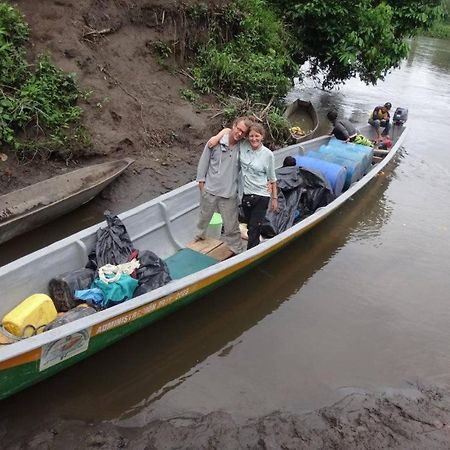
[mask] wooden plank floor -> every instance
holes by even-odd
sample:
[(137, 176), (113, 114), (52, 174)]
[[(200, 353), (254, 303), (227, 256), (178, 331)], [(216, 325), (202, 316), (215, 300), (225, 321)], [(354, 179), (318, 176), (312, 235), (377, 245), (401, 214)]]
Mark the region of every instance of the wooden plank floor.
[(219, 240), (211, 238), (207, 238), (203, 240), (193, 241), (186, 246), (191, 249), (207, 255), (212, 257), (218, 260), (218, 261), (222, 261), (234, 255), (234, 253), (230, 250), (226, 244)]
[[(227, 259), (234, 255), (234, 254), (228, 247), (225, 243), (217, 239), (208, 237), (203, 240), (193, 241), (186, 246), (191, 249), (210, 256), (220, 261)], [(247, 228), (247, 224), (240, 224), (241, 237), (243, 241), (248, 241)], [(246, 243), (244, 243), (244, 248), (246, 247)]]

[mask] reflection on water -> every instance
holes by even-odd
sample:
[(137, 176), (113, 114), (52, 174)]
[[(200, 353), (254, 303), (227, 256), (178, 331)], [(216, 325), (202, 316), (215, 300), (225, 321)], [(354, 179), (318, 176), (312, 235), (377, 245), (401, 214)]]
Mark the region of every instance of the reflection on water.
[[(385, 386), (399, 386), (407, 380), (449, 381), (450, 355), (448, 351), (450, 314), (448, 306), (450, 237), (449, 216), (450, 123), (447, 119), (449, 101), (448, 42), (425, 39), (412, 43), (414, 52), (408, 60), (377, 86), (366, 86), (355, 79), (333, 92), (320, 91), (310, 86), (297, 86), (290, 95), (291, 99), (299, 97), (314, 102), (321, 119), (321, 133), (331, 129), (324, 116), (330, 107), (337, 108), (342, 115), (358, 123), (365, 123), (372, 106), (387, 101), (409, 109), (409, 132), (402, 151), (392, 166), (339, 211), (287, 249), (237, 280), (190, 306), (51, 379), (2, 403), (0, 418), (12, 439), (26, 427), (40, 428), (54, 418), (121, 419), (124, 424), (135, 425), (178, 411), (207, 412), (219, 409), (236, 414), (260, 415), (277, 409), (300, 410), (331, 402), (342, 386), (381, 389)], [(43, 392), (46, 399), (46, 418), (41, 415)]]

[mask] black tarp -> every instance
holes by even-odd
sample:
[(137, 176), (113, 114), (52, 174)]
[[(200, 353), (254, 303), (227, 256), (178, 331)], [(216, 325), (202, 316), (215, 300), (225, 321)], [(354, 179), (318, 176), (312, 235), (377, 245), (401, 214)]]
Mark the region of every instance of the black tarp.
[(275, 212), (268, 209), (266, 216), (266, 220), (263, 225), (261, 234), (265, 237), (272, 237), (284, 231), (293, 225), (297, 217), (302, 219), (310, 215), (320, 207), (325, 206), (336, 198), (329, 183), (321, 173), (294, 166), (288, 166), (276, 170), (278, 193), (278, 208)]

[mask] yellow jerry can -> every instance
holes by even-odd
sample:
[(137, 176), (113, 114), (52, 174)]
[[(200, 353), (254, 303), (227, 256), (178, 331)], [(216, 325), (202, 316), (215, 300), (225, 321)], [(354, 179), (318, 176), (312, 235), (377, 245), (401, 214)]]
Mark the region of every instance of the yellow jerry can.
[(29, 337), (35, 334), (43, 331), (45, 325), (54, 320), (57, 316), (57, 311), (51, 298), (45, 294), (34, 294), (24, 300), (12, 310), (3, 317), (2, 324), (4, 329), (13, 335), (19, 337)]

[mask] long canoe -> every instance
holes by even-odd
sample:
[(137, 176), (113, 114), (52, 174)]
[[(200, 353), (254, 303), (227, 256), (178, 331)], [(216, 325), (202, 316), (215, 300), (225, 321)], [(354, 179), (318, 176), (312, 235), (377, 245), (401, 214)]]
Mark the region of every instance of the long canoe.
[(302, 99), (297, 99), (287, 106), (285, 110), (284, 115), (287, 119), (291, 127), (300, 127), (304, 134), (290, 133), (295, 142), (301, 142), (312, 136), (316, 131), (319, 125), (319, 121), (317, 113), (313, 105), (310, 101), (300, 100)]
[(50, 178), (4, 195), (0, 196), (0, 244), (14, 237), (31, 230), (75, 209), (91, 200), (135, 161), (127, 158), (104, 163), (92, 165)]
[[(399, 149), (406, 135), (406, 126), (397, 124), (393, 129), (393, 147), (383, 156), (375, 158), (371, 169), (333, 201), (278, 235), (245, 252), (231, 257), (224, 244), (214, 239), (193, 243), (194, 230), (198, 216), (199, 196), (197, 184), (192, 182), (119, 215), (126, 227), (135, 247), (141, 250), (151, 250), (162, 258), (179, 258), (179, 265), (184, 273), (161, 287), (125, 302), (34, 336), (0, 345), (0, 398), (5, 398), (72, 365), (202, 296), (210, 291), (240, 275), (301, 236), (339, 208), (373, 179), (391, 160)], [(33, 293), (48, 293), (48, 280), (65, 272), (70, 272), (85, 266), (90, 252), (95, 245), (96, 230), (106, 224), (103, 222), (79, 232), (0, 268), (0, 286), (2, 294), (0, 305), (0, 318)], [(330, 140), (330, 136), (324, 136), (275, 151), (276, 166), (280, 167), (285, 157), (289, 155), (295, 156), (310, 151), (316, 151)], [(209, 257), (207, 265), (192, 264), (192, 258), (183, 265), (183, 256), (188, 247), (190, 252), (200, 258)], [(361, 128), (367, 136), (372, 136), (370, 128)], [(194, 246), (202, 244), (203, 248)]]

